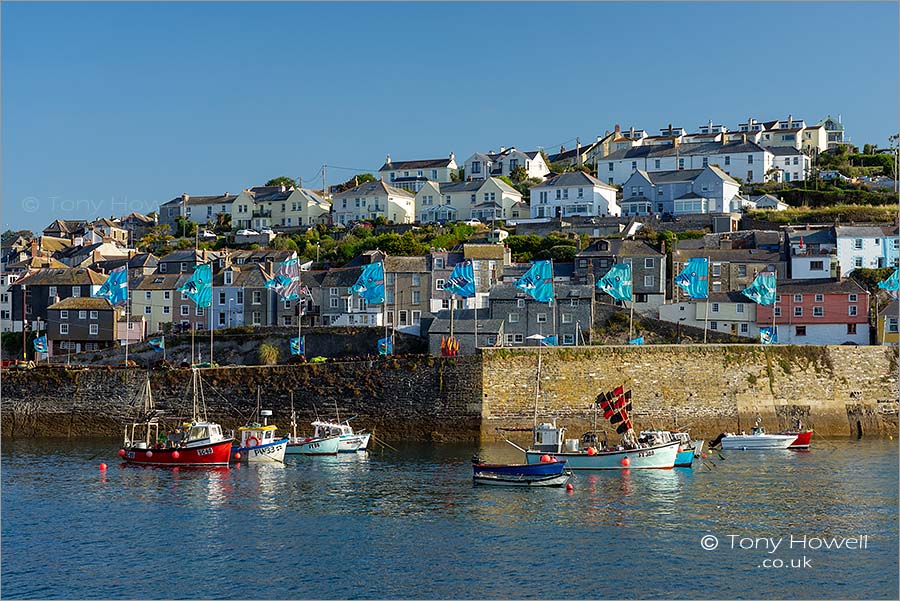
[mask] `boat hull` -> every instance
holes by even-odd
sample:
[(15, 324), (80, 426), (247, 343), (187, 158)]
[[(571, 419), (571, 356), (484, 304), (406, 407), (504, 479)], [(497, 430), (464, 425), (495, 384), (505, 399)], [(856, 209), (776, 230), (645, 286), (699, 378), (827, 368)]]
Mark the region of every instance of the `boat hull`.
[[(646, 448), (630, 449), (619, 451), (604, 451), (591, 455), (584, 452), (572, 452), (552, 453), (530, 450), (526, 452), (526, 461), (531, 464), (538, 463), (543, 455), (548, 455), (559, 461), (566, 461), (568, 470), (612, 470), (635, 469), (670, 469), (674, 466), (679, 447), (678, 441)], [(628, 458), (628, 465), (623, 465), (623, 460)]]
[(493, 473), (483, 473), (475, 472), (473, 479), (473, 483), (477, 485), (509, 486), (516, 487), (561, 487), (568, 483), (571, 476), (570, 472), (540, 476), (522, 476), (508, 475)]
[(695, 456), (695, 450), (692, 448), (688, 448), (690, 449), (681, 450), (677, 453), (674, 465), (674, 467), (691, 467)]
[(782, 434), (789, 435), (796, 435), (796, 439), (789, 445), (788, 449), (809, 449), (811, 444), (811, 439), (813, 432), (812, 430), (808, 430), (804, 431), (788, 431), (782, 432)]
[(767, 434), (762, 436), (754, 435), (739, 435), (727, 436), (722, 439), (720, 443), (723, 450), (774, 450), (787, 449), (797, 437), (792, 435), (781, 435)]
[(555, 462), (517, 464), (489, 464), (479, 463), (473, 464), (473, 472), (476, 474), (491, 474), (501, 476), (522, 476), (541, 477), (554, 475), (558, 475), (564, 472), (567, 465), (567, 461), (557, 461)]
[(365, 451), (368, 445), (371, 434), (364, 434), (341, 435), (338, 451), (340, 453), (354, 453), (360, 451)]
[(305, 455), (309, 456), (320, 455), (337, 455), (339, 451), (340, 437), (337, 436), (323, 439), (298, 440), (287, 443), (286, 450), (286, 455)]
[[(126, 463), (144, 465), (167, 466), (228, 466), (233, 442), (230, 438), (219, 442), (205, 444), (187, 448), (152, 448), (124, 447), (123, 459)], [(177, 458), (174, 452), (178, 453)]]
[[(239, 461), (247, 463), (283, 462), (289, 439), (285, 438), (273, 442), (249, 447), (233, 446), (231, 452), (231, 462)], [(241, 458), (236, 458), (239, 453)]]

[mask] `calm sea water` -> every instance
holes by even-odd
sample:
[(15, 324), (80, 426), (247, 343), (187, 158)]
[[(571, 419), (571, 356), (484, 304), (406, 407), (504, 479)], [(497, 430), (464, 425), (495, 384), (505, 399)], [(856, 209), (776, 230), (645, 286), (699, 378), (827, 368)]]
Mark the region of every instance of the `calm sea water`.
[[(470, 459), (475, 450), (488, 460), (516, 461), (522, 458), (512, 447), (404, 447), (398, 452), (330, 458), (288, 458), (286, 465), (244, 466), (231, 469), (168, 469), (119, 465), (114, 442), (3, 442), (2, 455), (2, 598), (205, 598), (218, 599), (315, 598), (898, 598), (898, 450), (896, 441), (819, 441), (811, 452), (730, 452), (692, 470), (576, 474), (575, 490), (472, 487)], [(868, 534), (866, 549), (787, 549), (790, 536), (816, 547), (814, 538), (839, 539)], [(784, 538), (776, 552), (767, 554), (762, 538)], [(700, 539), (710, 534), (720, 540), (716, 550), (703, 550)], [(766, 560), (782, 560), (787, 567), (758, 567)], [(104, 474), (97, 467), (102, 460), (110, 466)]]

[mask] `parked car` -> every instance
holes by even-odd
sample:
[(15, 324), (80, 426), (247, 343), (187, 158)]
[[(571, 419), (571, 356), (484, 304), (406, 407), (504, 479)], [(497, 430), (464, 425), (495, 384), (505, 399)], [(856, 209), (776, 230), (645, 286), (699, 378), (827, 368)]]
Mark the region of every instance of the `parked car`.
[(241, 229), (243, 230), (238, 230), (236, 233), (237, 236), (255, 236), (260, 234), (254, 230), (250, 229)]
[(477, 226), (482, 225), (480, 221), (476, 219), (471, 219), (463, 221), (463, 224), (470, 226)]
[(260, 234), (267, 235), (274, 235), (274, 231), (270, 228), (264, 228), (260, 230)]
[(204, 231), (200, 232), (199, 237), (203, 239), (216, 239), (217, 235), (213, 232), (209, 230), (202, 230)]

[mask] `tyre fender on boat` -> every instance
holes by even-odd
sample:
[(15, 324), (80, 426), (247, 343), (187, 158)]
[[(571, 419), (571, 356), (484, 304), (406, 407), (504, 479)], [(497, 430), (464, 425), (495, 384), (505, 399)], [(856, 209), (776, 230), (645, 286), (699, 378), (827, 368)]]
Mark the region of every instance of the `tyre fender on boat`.
[(260, 439), (255, 436), (251, 436), (247, 438), (246, 443), (247, 446), (250, 447), (258, 446), (260, 443)]

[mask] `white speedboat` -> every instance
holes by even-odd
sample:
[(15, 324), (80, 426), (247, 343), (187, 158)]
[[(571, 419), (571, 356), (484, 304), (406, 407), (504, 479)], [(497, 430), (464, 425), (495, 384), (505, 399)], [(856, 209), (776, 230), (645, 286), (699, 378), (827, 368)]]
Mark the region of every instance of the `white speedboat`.
[(742, 433), (740, 434), (726, 433), (720, 436), (719, 444), (723, 450), (736, 450), (787, 449), (797, 438), (797, 434), (768, 434), (762, 426), (758, 426), (751, 429), (751, 434)]
[(339, 436), (339, 443), (338, 452), (343, 453), (351, 453), (359, 451), (365, 451), (369, 442), (371, 435), (370, 433), (359, 432), (355, 433), (348, 420), (342, 423), (317, 420), (311, 423), (314, 428), (313, 438), (327, 438), (333, 436)]

